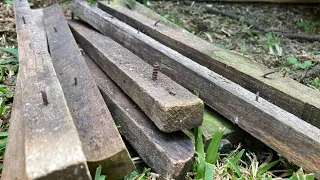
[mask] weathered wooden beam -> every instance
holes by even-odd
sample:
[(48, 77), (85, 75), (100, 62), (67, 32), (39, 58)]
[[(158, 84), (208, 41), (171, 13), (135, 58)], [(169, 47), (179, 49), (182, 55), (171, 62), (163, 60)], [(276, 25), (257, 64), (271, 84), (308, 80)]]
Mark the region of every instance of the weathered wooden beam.
[[(16, 84), (14, 96), (14, 100), (12, 110), (10, 121), (9, 134), (7, 142), (3, 168), (2, 170), (1, 179), (6, 180), (22, 180), (27, 179), (26, 174), (25, 168), (24, 141), (24, 122), (20, 112), (22, 111), (21, 104), (21, 91), (20, 78), (18, 73)], [(37, 10), (32, 10), (32, 14), (38, 27), (44, 38), (45, 38), (45, 34), (43, 25), (42, 20), (43, 22), (43, 13), (42, 9), (35, 9)]]
[(54, 67), (63, 90), (69, 108), (80, 137), (82, 148), (85, 154), (91, 172), (95, 172), (95, 170), (100, 164), (102, 167), (102, 173), (107, 175), (108, 179), (119, 179), (131, 172), (135, 169), (134, 165), (124, 143), (109, 111), (97, 87), (73, 37), (66, 20), (60, 9), (59, 5), (56, 4), (44, 9), (44, 20), (49, 47)]
[(190, 169), (194, 152), (194, 145), (190, 138), (189, 138), (181, 132), (169, 133), (162, 133), (152, 122), (130, 98), (107, 76), (89, 56), (85, 55), (85, 59), (90, 71), (104, 98), (109, 108), (116, 123), (120, 126), (119, 131), (139, 154), (139, 155), (147, 165), (153, 169), (153, 171), (159, 174), (164, 178), (170, 177), (174, 179), (181, 179)]
[[(26, 174), (25, 167), (24, 144), (24, 122), (20, 112), (22, 111), (21, 104), (21, 93), (20, 78), (18, 73), (15, 90), (14, 99), (10, 121), (9, 134), (7, 142), (6, 149), (1, 177), (1, 179), (6, 180), (23, 180), (27, 179)], [(36, 23), (40, 30), (39, 24), (43, 19), (43, 13), (42, 9), (31, 10), (34, 17)], [(43, 32), (45, 31), (40, 31)]]
[[(256, 94), (249, 91), (222, 76), (217, 74), (174, 51), (142, 33), (138, 34), (136, 30), (114, 18), (110, 18), (108, 14), (81, 1), (73, 1), (73, 6), (75, 14), (105, 34), (115, 39), (150, 64), (160, 59), (162, 60), (161, 71), (177, 82), (191, 91), (196, 89), (206, 104), (266, 144), (286, 157), (291, 161), (302, 166), (307, 170), (316, 173), (319, 178), (320, 170), (315, 167), (320, 167), (320, 130), (292, 114), (287, 112), (262, 98), (257, 98)], [(79, 44), (87, 44), (87, 40), (74, 34)], [(88, 36), (98, 33), (88, 28), (85, 33)], [(103, 36), (99, 34), (100, 41), (106, 40)]]
[(26, 179), (76, 179), (80, 178), (85, 179), (91, 179), (87, 166), (85, 156), (81, 148), (81, 143), (68, 108), (60, 85), (53, 68), (50, 56), (47, 51), (47, 46), (45, 46), (45, 39), (41, 34), (36, 25), (27, 0), (14, 0), (14, 7), (16, 18), (16, 28), (18, 37), (19, 53), (19, 83), (18, 87), (21, 91), (17, 101), (21, 103), (17, 113), (20, 113), (19, 122), (23, 121), (24, 141), (24, 148)]
[[(132, 0), (113, 0), (109, 5), (106, 1), (100, 2), (98, 6), (113, 16), (136, 28), (167, 46), (177, 51), (202, 65), (234, 82), (254, 93), (259, 92), (260, 96), (316, 126), (320, 127), (320, 97), (320, 92), (299, 83), (289, 78), (284, 78), (277, 73), (271, 74), (266, 78), (261, 76), (271, 71), (267, 67), (235, 53), (219, 47), (189, 33), (185, 30), (162, 17), (146, 7)], [(129, 10), (127, 6), (131, 6)]]
[(24, 144), (24, 122), (21, 113), (22, 108), (21, 107), (21, 93), (20, 80), (19, 75), (16, 82), (15, 94), (10, 121), (9, 132), (4, 159), (3, 167), (1, 177), (1, 179), (6, 180), (23, 180), (27, 179), (26, 176), (25, 167)]
[[(172, 80), (163, 74), (159, 72), (156, 80), (152, 80), (154, 68), (129, 51), (128, 50), (124, 51), (122, 46), (107, 37), (100, 39), (101, 37), (99, 33), (95, 33), (84, 26), (74, 25), (73, 23), (69, 23), (73, 29), (77, 28), (73, 33), (76, 38), (81, 39), (81, 42), (78, 42), (81, 46), (88, 54), (106, 73), (109, 77), (117, 83), (123, 90), (144, 112), (156, 125), (161, 130), (165, 132), (172, 132), (195, 127), (202, 124), (204, 103), (200, 99)], [(158, 58), (158, 63), (161, 63)]]

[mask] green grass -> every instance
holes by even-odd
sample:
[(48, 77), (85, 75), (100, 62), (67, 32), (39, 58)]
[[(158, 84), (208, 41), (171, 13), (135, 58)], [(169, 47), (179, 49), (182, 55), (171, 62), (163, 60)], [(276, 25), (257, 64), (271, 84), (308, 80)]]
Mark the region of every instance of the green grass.
[(18, 72), (18, 52), (16, 48), (2, 47), (0, 49), (1, 58), (0, 59), (0, 67), (1, 71), (0, 80), (0, 170), (2, 169), (6, 143), (7, 142), (8, 130), (9, 121), (12, 105), (13, 94), (12, 89), (13, 91), (14, 82), (12, 82)]

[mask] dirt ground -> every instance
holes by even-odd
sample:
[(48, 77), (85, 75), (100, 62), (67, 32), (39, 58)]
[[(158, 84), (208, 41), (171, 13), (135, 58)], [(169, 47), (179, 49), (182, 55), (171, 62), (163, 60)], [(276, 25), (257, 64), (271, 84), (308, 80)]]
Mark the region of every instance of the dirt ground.
[[(270, 68), (274, 69), (283, 76), (289, 76), (298, 81), (314, 88), (319, 87), (320, 69), (320, 5), (296, 4), (279, 4), (257, 3), (229, 3), (213, 2), (209, 3), (203, 2), (179, 1), (152, 1), (144, 3), (150, 8), (182, 27), (202, 38), (230, 50), (240, 53), (253, 60), (261, 63)], [(299, 34), (311, 35), (315, 40), (298, 39), (291, 39), (275, 33), (287, 33), (288, 35)], [(256, 27), (261, 28), (258, 31)], [(267, 30), (271, 32), (264, 32)]]

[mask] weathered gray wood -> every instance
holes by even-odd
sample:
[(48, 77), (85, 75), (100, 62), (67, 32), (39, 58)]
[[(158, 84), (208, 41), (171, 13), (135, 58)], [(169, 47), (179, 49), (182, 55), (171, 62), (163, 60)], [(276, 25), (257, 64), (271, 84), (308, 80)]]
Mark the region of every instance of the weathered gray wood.
[[(318, 177), (320, 174), (320, 170), (315, 168), (320, 166), (320, 130), (292, 114), (285, 111), (260, 97), (256, 102), (256, 95), (227, 79), (213, 72), (163, 45), (142, 33), (137, 34), (136, 30), (123, 23), (115, 19), (109, 19), (108, 14), (88, 5), (84, 2), (74, 1), (73, 5), (76, 13), (82, 19), (87, 21), (101, 31), (115, 39), (133, 52), (137, 54), (143, 59), (151, 64), (159, 59), (162, 60), (161, 70), (171, 78), (191, 91), (196, 89), (206, 104), (230, 120), (237, 124), (242, 128), (286, 157), (291, 161), (299, 165), (302, 165), (306, 170), (316, 172)], [(75, 31), (77, 43), (86, 44), (87, 40), (77, 36)], [(87, 34), (97, 33), (98, 32), (88, 30)], [(101, 34), (98, 39), (104, 39)], [(101, 28), (102, 26), (108, 28)], [(94, 21), (89, 20), (94, 19)]]
[[(20, 77), (18, 76), (17, 78), (14, 96), (14, 100), (12, 110), (10, 121), (9, 134), (6, 146), (6, 149), (1, 177), (1, 179), (6, 180), (22, 180), (27, 179), (25, 169), (24, 143), (24, 122), (21, 115), (21, 94)], [(41, 8), (36, 10), (32, 10), (32, 14), (34, 17), (36, 23), (40, 30), (39, 24), (44, 24), (42, 23), (43, 17), (43, 12)], [(41, 32), (45, 32), (42, 29)], [(45, 33), (44, 36), (45, 38)]]
[[(177, 51), (204, 66), (238, 84), (254, 93), (259, 92), (260, 96), (290, 112), (316, 126), (320, 128), (320, 96), (320, 92), (299, 83), (289, 78), (284, 78), (277, 73), (268, 75), (268, 78), (262, 78), (263, 75), (271, 70), (260, 64), (235, 53), (221, 48), (189, 33), (181, 28), (162, 17), (146, 7), (132, 0), (113, 0), (108, 5), (107, 1), (103, 2), (99, 2), (99, 7), (117, 18), (136, 28), (167, 46)], [(125, 2), (131, 6), (131, 10), (126, 7)], [(160, 20), (156, 26), (153, 24)]]
[[(47, 46), (45, 46), (45, 40), (36, 25), (27, 0), (14, 0), (14, 6), (16, 17), (16, 26), (18, 38), (19, 52), (19, 81), (21, 101), (19, 112), (22, 120), (24, 121), (23, 126), (25, 134), (24, 139), (24, 148), (25, 161), (26, 179), (91, 179), (86, 163), (85, 156), (81, 148), (81, 143), (69, 111), (66, 104), (62, 89), (57, 78), (52, 65), (50, 56), (47, 51)], [(41, 94), (46, 94), (48, 103), (46, 106)]]
[[(2, 170), (1, 179), (6, 180), (22, 180), (27, 179), (26, 174), (25, 168), (24, 141), (24, 122), (21, 115), (21, 93), (20, 78), (18, 74), (15, 88), (14, 99), (10, 121), (9, 133), (4, 160), (4, 165)], [(38, 27), (44, 38), (45, 38), (45, 34), (44, 27), (40, 27), (43, 25), (43, 13), (42, 9), (35, 9), (37, 10), (32, 10), (32, 14)]]
[(24, 122), (21, 113), (21, 96), (20, 77), (18, 76), (16, 83), (15, 93), (10, 122), (9, 132), (4, 159), (3, 167), (1, 177), (2, 180), (25, 180), (26, 178), (25, 166), (24, 145)]
[(49, 47), (54, 67), (63, 90), (69, 108), (82, 143), (82, 148), (86, 156), (90, 170), (94, 172), (99, 165), (102, 165), (102, 174), (107, 175), (108, 179), (117, 179), (121, 178), (134, 170), (135, 168), (124, 143), (109, 111), (96, 85), (73, 37), (66, 20), (60, 9), (58, 4), (56, 4), (44, 9), (44, 20)]
[[(203, 112), (204, 105), (202, 101), (197, 97), (178, 84), (173, 81), (163, 74), (159, 72), (157, 80), (153, 81), (151, 77), (154, 68), (129, 51), (124, 49), (123, 47), (114, 41), (107, 37), (100, 39), (101, 35), (92, 31), (82, 26), (78, 26), (74, 25), (78, 28), (74, 34), (78, 38), (83, 39), (79, 43), (88, 54), (106, 73), (113, 80), (118, 84), (131, 99), (135, 102), (156, 125), (161, 130), (165, 132), (172, 132), (184, 129), (190, 129), (202, 124)], [(73, 27), (74, 23), (69, 23)]]
[(89, 58), (86, 54), (85, 59), (93, 77), (99, 88), (109, 108), (116, 123), (120, 126), (119, 131), (133, 147), (148, 166), (152, 168), (154, 172), (160, 174), (163, 178), (170, 177), (174, 179), (181, 179), (189, 171), (194, 153), (194, 145), (190, 138), (185, 135), (181, 132), (169, 133), (162, 133), (152, 122), (130, 98), (107, 76), (90, 57)]

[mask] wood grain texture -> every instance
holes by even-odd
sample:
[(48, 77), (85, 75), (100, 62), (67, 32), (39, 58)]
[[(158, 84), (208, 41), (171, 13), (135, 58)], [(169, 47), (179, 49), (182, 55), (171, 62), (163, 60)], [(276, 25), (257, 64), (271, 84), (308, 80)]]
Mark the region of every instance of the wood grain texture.
[(195, 127), (202, 124), (204, 103), (200, 99), (172, 80), (163, 74), (159, 72), (156, 82), (151, 79), (152, 75), (153, 67), (145, 62), (135, 55), (111, 39), (75, 23), (69, 23), (73, 31), (73, 33), (78, 43), (88, 54), (106, 73), (113, 80), (120, 86), (123, 90), (144, 112), (156, 125), (161, 130), (165, 132), (172, 132)]
[[(27, 179), (26, 174), (25, 168), (24, 141), (24, 122), (22, 118), (21, 111), (22, 111), (21, 106), (21, 91), (20, 78), (18, 73), (15, 90), (14, 99), (10, 121), (9, 134), (6, 146), (6, 149), (1, 177), (1, 179), (6, 180), (22, 180)], [(43, 20), (43, 13), (42, 9), (35, 9), (37, 10), (32, 10), (32, 14), (39, 29), (42, 28), (38, 26), (42, 24)], [(45, 31), (39, 30), (43, 33)], [(42, 35), (45, 37), (45, 34)]]
[[(305, 170), (316, 173), (319, 178), (320, 172), (318, 168), (320, 165), (320, 130), (292, 114), (287, 112), (262, 98), (256, 99), (255, 93), (249, 91), (222, 76), (215, 73), (205, 67), (200, 65), (163, 45), (141, 32), (138, 34), (135, 29), (115, 19), (109, 20), (107, 14), (89, 6), (85, 5), (76, 12), (83, 12), (92, 19), (96, 19), (99, 24), (98, 28), (102, 26), (105, 27), (105, 34), (115, 39), (131, 51), (138, 55), (144, 60), (151, 64), (158, 59), (162, 59), (161, 71), (175, 81), (182, 85), (190, 91), (197, 90), (206, 104), (233, 122), (237, 124), (252, 135), (280, 153), (294, 163), (304, 167)], [(84, 3), (79, 2), (73, 5), (76, 9)], [(86, 19), (80, 17), (89, 23), (94, 24)], [(92, 13), (89, 13), (89, 9), (93, 9)], [(81, 39), (76, 40), (81, 43)]]
[(22, 118), (21, 111), (21, 94), (20, 79), (19, 74), (16, 82), (16, 86), (15, 90), (14, 99), (10, 121), (9, 134), (6, 146), (6, 151), (5, 153), (3, 167), (1, 177), (2, 180), (25, 180), (26, 178), (25, 166), (24, 145), (24, 122)]
[(174, 179), (182, 179), (190, 169), (194, 152), (194, 145), (190, 138), (189, 138), (181, 132), (171, 133), (162, 133), (152, 122), (130, 98), (107, 76), (90, 57), (89, 58), (86, 54), (85, 59), (93, 77), (99, 88), (108, 106), (117, 125), (120, 126), (119, 130), (126, 139), (138, 153), (143, 160), (155, 172), (161, 175), (163, 178), (170, 177)]
[(108, 179), (119, 179), (133, 171), (135, 168), (124, 143), (109, 111), (96, 85), (76, 43), (68, 26), (67, 22), (62, 13), (58, 4), (56, 4), (44, 9), (44, 19), (50, 52), (55, 70), (62, 87), (69, 108), (80, 137), (82, 147), (87, 159), (89, 167), (94, 172), (101, 163), (102, 167), (102, 174), (107, 175)]
[[(50, 56), (47, 51), (46, 41), (36, 24), (27, 0), (15, 0), (14, 7), (16, 18), (16, 28), (18, 37), (19, 53), (19, 80), (20, 92), (21, 102), (19, 111), (20, 117), (24, 121), (23, 126), (25, 134), (24, 139), (24, 147), (26, 179), (91, 179), (86, 163), (85, 156), (81, 148), (81, 143), (68, 108), (60, 85), (53, 68)], [(42, 96), (41, 91), (46, 93), (49, 105), (45, 105)]]
[[(200, 64), (238, 84), (254, 93), (259, 92), (260, 96), (290, 112), (319, 128), (320, 126), (320, 100), (320, 92), (299, 83), (289, 78), (284, 78), (277, 73), (272, 74), (268, 76), (270, 78), (262, 78), (263, 75), (271, 70), (260, 64), (235, 53), (221, 48), (189, 33), (185, 30), (172, 23), (144, 6), (132, 0), (116, 0), (107, 5), (107, 1), (99, 2), (99, 7), (115, 17), (137, 29), (148, 35), (167, 46), (179, 52)], [(130, 5), (131, 11), (124, 4), (125, 2)], [(157, 20), (161, 20), (156, 26), (154, 25)]]

